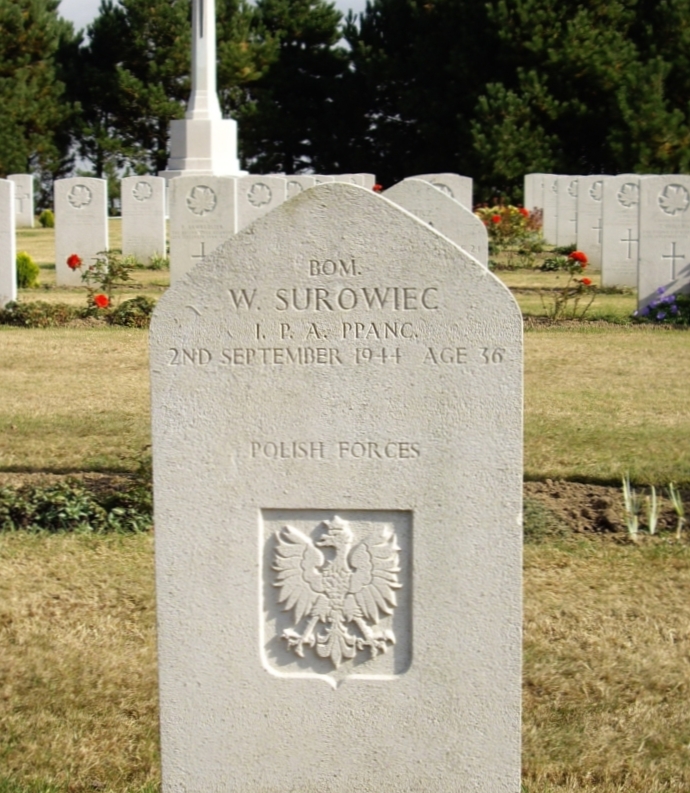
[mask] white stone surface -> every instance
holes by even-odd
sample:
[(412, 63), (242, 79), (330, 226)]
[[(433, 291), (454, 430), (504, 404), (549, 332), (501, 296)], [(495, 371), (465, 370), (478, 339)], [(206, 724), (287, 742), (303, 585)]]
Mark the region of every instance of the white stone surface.
[(235, 120), (223, 119), (217, 93), (216, 70), (216, 27), (215, 0), (192, 0), (192, 88), (185, 119), (172, 121), (170, 125), (170, 145), (171, 153), (167, 170), (160, 174), (169, 180), (180, 175), (206, 174), (219, 176), (236, 175), (242, 173), (237, 155), (237, 126)]
[(398, 183), (381, 194), (410, 212), (443, 234), (479, 261), (484, 267), (488, 267), (488, 234), (482, 221), (472, 212), (457, 201), (425, 180), (410, 178)]
[(75, 177), (54, 181), (56, 281), (59, 286), (83, 286), (81, 275), (83, 268), (73, 271), (67, 266), (67, 258), (73, 254), (79, 255), (86, 267), (94, 262), (98, 253), (108, 250), (109, 246), (107, 207), (107, 180), (85, 177)]
[(568, 246), (576, 244), (577, 238), (577, 226), (578, 176), (559, 176), (557, 183), (557, 211), (556, 242), (557, 246)]
[(11, 174), (7, 178), (15, 184), (15, 201), (16, 209), (15, 220), (17, 228), (33, 228), (35, 223), (34, 208), (34, 182), (32, 174)]
[(690, 292), (690, 176), (680, 175), (646, 176), (640, 180), (639, 270), (638, 291), (639, 308), (645, 308), (657, 295), (657, 289), (664, 286), (666, 295)]
[[(506, 288), (477, 262), (428, 226), (372, 191), (341, 183), (307, 190), (241, 232), (161, 297), (150, 330), (163, 791), (243, 793), (410, 793), (517, 793), (520, 786), (521, 505), (522, 323), (520, 311)], [(337, 581), (349, 596), (342, 602), (331, 588)]]
[(292, 198), (307, 189), (314, 186), (316, 182), (314, 177), (309, 175), (290, 175), (284, 177), (286, 181), (286, 198)]
[(169, 184), (170, 228), (170, 279), (173, 284), (237, 231), (236, 190), (237, 181), (234, 177), (184, 176), (171, 180)]
[(315, 184), (322, 184), (331, 183), (336, 181), (336, 176), (331, 175), (314, 174)]
[(287, 199), (287, 177), (251, 175), (237, 179), (237, 208), (238, 230), (242, 229), (260, 217), (273, 210)]
[(375, 186), (376, 182), (376, 178), (375, 174), (369, 173), (359, 173), (354, 175), (361, 178), (361, 186), (366, 188), (371, 189)]
[(554, 174), (543, 174), (543, 220), (542, 231), (544, 239), (548, 244), (557, 245), (558, 200), (558, 180), (561, 176)]
[(160, 177), (150, 176), (133, 176), (122, 179), (121, 184), (122, 228), (122, 250), (124, 255), (133, 255), (141, 262), (148, 263), (153, 256), (166, 256), (166, 180)]
[(590, 268), (594, 270), (600, 270), (602, 254), (603, 206), (603, 182), (610, 177), (606, 175), (579, 176), (577, 207), (577, 248), (587, 254)]
[(639, 201), (640, 177), (632, 174), (625, 174), (611, 177), (604, 182), (603, 189), (601, 274), (603, 287), (619, 286), (636, 287), (639, 251)]
[(16, 300), (17, 296), (16, 269), (16, 255), (15, 194), (16, 185), (10, 180), (0, 179), (0, 308), (4, 307), (8, 302)]
[(439, 173), (437, 174), (425, 174), (411, 177), (428, 181), (470, 210), (473, 210), (473, 178), (453, 173)]

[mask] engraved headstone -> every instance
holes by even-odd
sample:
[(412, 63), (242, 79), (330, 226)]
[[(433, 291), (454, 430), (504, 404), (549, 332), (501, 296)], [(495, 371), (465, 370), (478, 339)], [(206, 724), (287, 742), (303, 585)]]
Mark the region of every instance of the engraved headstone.
[(336, 176), (331, 175), (314, 174), (315, 184), (322, 184), (331, 183), (336, 181)]
[(284, 177), (286, 181), (286, 198), (289, 199), (294, 197), (305, 190), (308, 189), (316, 184), (314, 177), (309, 175), (289, 175)]
[(454, 199), (425, 180), (410, 178), (398, 183), (381, 194), (410, 212), (446, 236), (478, 260), (484, 267), (488, 267), (488, 236), (486, 228), (480, 219), (472, 212)]
[(690, 176), (678, 175), (646, 176), (640, 180), (639, 270), (638, 289), (639, 308), (643, 308), (659, 295), (657, 290), (664, 288), (664, 296), (690, 292)]
[(603, 185), (608, 176), (602, 175), (579, 176), (578, 187), (577, 212), (577, 249), (585, 252), (588, 257), (590, 268), (596, 270), (601, 269), (601, 262), (603, 219)]
[(147, 263), (155, 256), (166, 256), (166, 225), (165, 221), (166, 209), (166, 180), (160, 177), (150, 176), (131, 176), (121, 180), (122, 228), (122, 254), (135, 256), (141, 263)]
[(0, 309), (8, 303), (17, 299), (16, 264), (15, 185), (11, 180), (0, 179)]
[(17, 228), (33, 228), (35, 220), (34, 213), (34, 186), (33, 175), (29, 174), (11, 174), (7, 178), (15, 184), (15, 208), (16, 206), (15, 220)]
[(463, 176), (453, 173), (440, 173), (436, 174), (429, 174), (417, 175), (412, 178), (420, 179), (428, 181), (470, 210), (473, 210), (473, 181), (471, 177)]
[(163, 791), (246, 793), (389, 791), (512, 793), (520, 788), (521, 503), (522, 327), (520, 311), (506, 288), (493, 275), (435, 230), (368, 189), (333, 183), (306, 191), (239, 233), (161, 297), (150, 329)]
[(230, 177), (200, 176), (175, 177), (168, 183), (170, 212), (170, 280), (173, 284), (237, 231), (236, 198), (236, 178)]
[(237, 179), (237, 206), (238, 230), (242, 229), (260, 217), (271, 211), (284, 202), (288, 198), (287, 187), (288, 178), (281, 176), (262, 176), (252, 175)]
[(54, 185), (55, 215), (55, 235), (56, 281), (59, 286), (82, 286), (81, 274), (83, 269), (71, 270), (67, 265), (67, 258), (74, 254), (78, 255), (87, 267), (95, 261), (97, 254), (108, 250), (109, 244), (107, 206), (107, 182), (101, 179), (86, 177), (75, 177), (56, 181)]
[(578, 188), (579, 176), (559, 176), (557, 183), (557, 209), (556, 246), (570, 246), (576, 244), (578, 219), (577, 214)]
[(637, 287), (639, 247), (639, 203), (640, 177), (632, 174), (625, 174), (611, 177), (604, 181), (603, 188), (601, 272), (602, 287), (622, 286)]
[(531, 213), (535, 211), (543, 211), (544, 178), (548, 174), (538, 173), (531, 173), (524, 176), (524, 207)]
[(557, 245), (558, 200), (558, 183), (559, 175), (551, 174), (543, 174), (543, 220), (542, 231), (544, 239), (548, 244)]

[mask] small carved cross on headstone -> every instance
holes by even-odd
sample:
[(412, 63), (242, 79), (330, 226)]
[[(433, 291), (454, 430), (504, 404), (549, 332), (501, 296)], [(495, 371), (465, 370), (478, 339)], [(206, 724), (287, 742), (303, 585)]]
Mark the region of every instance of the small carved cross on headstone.
[(628, 247), (627, 258), (630, 259), (632, 258), (632, 243), (637, 244), (640, 240), (633, 238), (632, 233), (632, 229), (628, 228), (628, 234), (626, 238), (621, 238), (620, 241), (627, 244)]
[(192, 260), (200, 260), (206, 257), (205, 248), (205, 242), (200, 242), (201, 249), (201, 253), (198, 255), (191, 255)]
[(601, 216), (598, 220), (597, 225), (590, 227), (597, 232), (597, 242), (600, 246), (602, 243), (602, 229), (603, 229)]
[(671, 259), (671, 274), (672, 280), (676, 279), (678, 275), (676, 271), (676, 261), (682, 261), (686, 259), (685, 255), (676, 252), (676, 247), (677, 243), (675, 241), (671, 243), (672, 249), (671, 254), (663, 254), (662, 259)]
[(27, 193), (21, 194), (18, 192), (15, 193), (15, 199), (19, 206), (18, 209), (19, 213), (24, 213), (23, 202), (26, 200), (30, 199), (30, 195)]

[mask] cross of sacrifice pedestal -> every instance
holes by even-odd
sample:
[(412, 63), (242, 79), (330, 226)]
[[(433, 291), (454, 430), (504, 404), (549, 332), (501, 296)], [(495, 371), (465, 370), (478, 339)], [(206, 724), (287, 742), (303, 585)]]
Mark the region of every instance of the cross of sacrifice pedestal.
[(675, 280), (677, 278), (676, 267), (676, 260), (682, 261), (686, 259), (685, 255), (680, 254), (676, 253), (676, 247), (677, 243), (675, 241), (670, 244), (672, 245), (671, 254), (663, 254), (662, 259), (671, 259), (671, 266), (672, 280)]
[(636, 244), (640, 241), (637, 239), (632, 237), (632, 229), (627, 229), (628, 233), (627, 238), (621, 238), (620, 242), (627, 243), (628, 248), (627, 255), (628, 260), (632, 258), (632, 243)]

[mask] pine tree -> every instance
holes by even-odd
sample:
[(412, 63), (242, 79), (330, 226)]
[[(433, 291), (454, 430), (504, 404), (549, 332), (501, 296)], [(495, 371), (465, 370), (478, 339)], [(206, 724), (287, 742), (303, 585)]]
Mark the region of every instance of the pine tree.
[(35, 172), (47, 178), (64, 167), (69, 145), (68, 125), (71, 117), (72, 109), (63, 99), (65, 85), (59, 79), (58, 54), (63, 47), (68, 47), (74, 36), (72, 25), (59, 18), (57, 11), (60, 0), (0, 0), (0, 147), (0, 175), (17, 172)]

